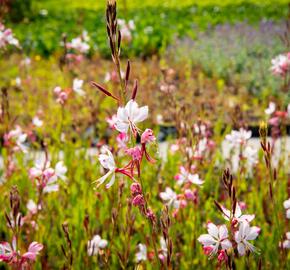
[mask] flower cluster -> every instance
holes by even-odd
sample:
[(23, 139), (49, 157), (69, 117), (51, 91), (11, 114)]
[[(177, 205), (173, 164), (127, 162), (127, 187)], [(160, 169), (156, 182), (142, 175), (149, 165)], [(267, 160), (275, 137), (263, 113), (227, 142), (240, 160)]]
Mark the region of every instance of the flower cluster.
[(43, 245), (37, 242), (33, 242), (29, 245), (28, 250), (28, 251), (22, 254), (17, 250), (16, 239), (17, 238), (13, 238), (12, 243), (13, 244), (11, 244), (7, 242), (2, 242), (0, 245), (0, 261), (4, 262), (17, 267), (17, 269), (22, 270), (27, 269), (27, 268), (30, 264), (30, 263), (35, 261), (37, 256), (42, 249), (43, 249)]
[(199, 237), (198, 240), (203, 246), (204, 253), (211, 258), (218, 254), (218, 263), (226, 262), (228, 261), (228, 257), (230, 253), (230, 249), (237, 249), (237, 251), (240, 256), (244, 256), (248, 252), (256, 252), (257, 250), (250, 241), (255, 240), (260, 232), (260, 228), (256, 226), (250, 226), (250, 222), (256, 217), (253, 215), (243, 215), (239, 203), (236, 198), (236, 193), (235, 188), (233, 185), (233, 178), (227, 169), (223, 176), (223, 182), (228, 193), (231, 201), (232, 208), (229, 210), (216, 202), (215, 203), (225, 220), (229, 222), (229, 230), (227, 225), (223, 225), (217, 226), (210, 221), (207, 225), (208, 234), (204, 234)]
[(68, 89), (63, 90), (60, 86), (58, 86), (54, 88), (54, 94), (55, 94), (57, 98), (56, 100), (59, 104), (64, 105), (67, 100), (70, 93), (70, 90)]
[(98, 235), (95, 235), (92, 239), (88, 241), (87, 246), (87, 250), (88, 256), (91, 256), (98, 255), (100, 249), (102, 249), (106, 248), (107, 244), (108, 244), (107, 240), (103, 239)]
[(90, 38), (88, 35), (87, 31), (84, 30), (80, 36), (72, 39), (72, 41), (66, 44), (67, 49), (69, 49), (74, 51), (78, 54), (84, 54), (88, 53), (89, 49), (90, 49), (90, 45), (88, 43), (90, 39)]
[(138, 104), (134, 100), (130, 100), (125, 107), (119, 107), (118, 110), (117, 115), (111, 119), (107, 120), (112, 128), (120, 132), (117, 138), (117, 140), (121, 148), (125, 150), (125, 154), (129, 156), (131, 160), (128, 164), (123, 167), (119, 168), (116, 166), (114, 158), (112, 153), (110, 150), (106, 149), (104, 154), (99, 155), (99, 160), (103, 168), (109, 171), (105, 175), (96, 181), (98, 184), (97, 186), (101, 185), (109, 176), (112, 176), (110, 182), (105, 186), (108, 188), (112, 186), (115, 181), (115, 173), (120, 173), (127, 176), (132, 179), (134, 178), (134, 170), (136, 167), (138, 176), (140, 176), (140, 166), (144, 155), (149, 162), (153, 163), (156, 161), (152, 158), (151, 158), (146, 148), (147, 144), (155, 141), (155, 137), (151, 129), (146, 129), (141, 135), (141, 147), (137, 146), (132, 147), (128, 148), (126, 144), (129, 138), (127, 134), (130, 130), (134, 137), (141, 131), (136, 125), (136, 124), (145, 120), (148, 116), (148, 107), (146, 106), (139, 108)]
[(10, 131), (6, 134), (4, 136), (4, 143), (5, 147), (9, 147), (13, 149), (13, 151), (18, 152), (16, 151), (21, 151), (25, 153), (28, 151), (28, 147), (25, 144), (25, 143), (27, 139), (27, 134), (23, 132), (20, 126), (17, 126), (16, 128)]
[(118, 19), (118, 24), (120, 29), (121, 35), (123, 40), (129, 42), (132, 40), (132, 31), (135, 30), (135, 25), (133, 20), (129, 20), (128, 23), (123, 19)]
[(20, 47), (19, 42), (14, 36), (12, 30), (4, 27), (4, 25), (0, 23), (0, 49), (6, 48), (9, 44), (10, 45), (17, 47)]
[(10, 193), (10, 200), (11, 214), (8, 216), (6, 213), (6, 219), (8, 224), (8, 228), (11, 230), (13, 235), (11, 244), (8, 242), (4, 242), (0, 243), (0, 262), (4, 262), (12, 266), (13, 269), (17, 269), (21, 270), (30, 269), (32, 264), (35, 260), (40, 251), (43, 249), (43, 245), (37, 242), (33, 241), (29, 246), (27, 251), (23, 253), (20, 251), (20, 247), (18, 239), (19, 239), (19, 235), (21, 230), (22, 222), (22, 216), (20, 212), (20, 197), (17, 188), (13, 187)]
[(289, 53), (283, 54), (281, 54), (277, 56), (271, 61), (272, 65), (271, 70), (273, 73), (273, 74), (284, 77), (289, 72), (290, 68), (290, 51)]
[(57, 162), (54, 169), (50, 165), (50, 161), (46, 158), (44, 159), (37, 159), (35, 162), (34, 167), (32, 167), (29, 171), (29, 178), (35, 182), (39, 190), (40, 190), (44, 193), (48, 193), (56, 191), (60, 190), (59, 189), (59, 184), (57, 183), (58, 179), (65, 180), (66, 180), (66, 176), (65, 175), (67, 171), (67, 169), (65, 165), (64, 165), (62, 161)]

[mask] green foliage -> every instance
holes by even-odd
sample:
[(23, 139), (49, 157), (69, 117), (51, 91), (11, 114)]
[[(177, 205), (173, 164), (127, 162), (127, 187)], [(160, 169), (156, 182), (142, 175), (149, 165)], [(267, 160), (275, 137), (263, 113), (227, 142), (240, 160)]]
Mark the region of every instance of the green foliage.
[[(188, 5), (180, 5), (175, 2), (168, 2), (169, 5), (158, 6), (158, 2), (154, 5), (146, 3), (133, 5), (132, 8), (124, 9), (120, 1), (119, 18), (133, 19), (137, 28), (133, 33), (133, 41), (127, 45), (123, 52), (123, 56), (134, 55), (146, 57), (146, 56), (163, 52), (165, 48), (177, 38), (188, 36), (195, 37), (198, 31), (207, 29), (209, 25), (215, 25), (227, 22), (232, 23), (246, 20), (250, 23), (255, 23), (264, 18), (276, 20), (287, 16), (287, 5), (282, 1), (278, 3), (264, 3), (258, 2), (247, 2), (240, 4), (228, 2), (228, 5), (217, 6), (212, 3), (194, 5), (193, 2), (188, 2)], [(25, 52), (31, 52), (46, 56), (61, 50), (60, 42), (63, 33), (67, 34), (69, 39), (80, 35), (83, 29), (87, 30), (92, 39), (92, 44), (103, 56), (109, 56), (106, 33), (105, 29), (103, 26), (105, 21), (104, 14), (104, 7), (94, 9), (93, 4), (79, 4), (75, 6), (75, 2), (68, 2), (64, 4), (64, 9), (60, 2), (56, 5), (51, 1), (46, 1), (41, 4), (34, 3), (33, 8), (34, 13), (20, 24), (15, 25), (11, 25), (24, 48)], [(47, 10), (48, 14), (43, 16), (43, 9)], [(127, 1), (131, 3), (136, 1)]]

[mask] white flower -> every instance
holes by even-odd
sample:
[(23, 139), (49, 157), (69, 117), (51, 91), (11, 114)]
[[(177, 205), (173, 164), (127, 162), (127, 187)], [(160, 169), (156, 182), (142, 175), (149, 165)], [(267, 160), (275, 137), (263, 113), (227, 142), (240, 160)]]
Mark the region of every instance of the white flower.
[(21, 87), (21, 85), (22, 81), (20, 77), (17, 77), (16, 76), (15, 81), (17, 87)]
[(67, 171), (67, 167), (64, 165), (63, 161), (59, 161), (55, 166), (55, 175), (59, 178), (63, 180), (66, 180), (66, 176), (65, 175)]
[(194, 124), (194, 132), (197, 134), (201, 134), (199, 135), (205, 136), (206, 134), (206, 126), (204, 124), (198, 125), (199, 124)]
[(43, 125), (43, 121), (37, 116), (35, 116), (32, 120), (33, 125), (37, 127), (41, 127)]
[(127, 133), (129, 128), (135, 134), (138, 130), (136, 123), (138, 123), (144, 121), (148, 116), (148, 106), (144, 106), (139, 108), (138, 104), (133, 100), (130, 100), (126, 105), (125, 107), (119, 107), (117, 113), (117, 120), (115, 125), (117, 130), (120, 132)]
[(108, 170), (108, 172), (103, 176), (94, 182), (98, 182), (97, 187), (98, 187), (105, 182), (106, 179), (111, 176), (111, 179), (107, 185), (106, 183), (106, 188), (108, 188), (112, 186), (114, 184), (115, 180), (115, 173), (116, 167), (113, 155), (110, 150), (106, 149), (105, 148), (106, 154), (100, 154), (99, 157), (99, 162), (101, 163), (102, 167)]
[(270, 102), (268, 107), (269, 108), (265, 109), (265, 113), (268, 115), (270, 115), (275, 112), (276, 108), (276, 104), (274, 102)]
[(247, 146), (244, 151), (243, 154), (246, 159), (247, 159), (247, 164), (248, 162), (249, 167), (251, 167), (258, 163), (257, 154), (257, 150), (250, 146)]
[(13, 130), (11, 130), (8, 134), (8, 139), (13, 139), (16, 145), (16, 150), (20, 149), (22, 152), (26, 153), (28, 152), (28, 148), (25, 144), (25, 142), (27, 138), (27, 134), (23, 133), (21, 128), (18, 126)]
[(87, 246), (87, 250), (88, 256), (90, 256), (97, 255), (100, 249), (104, 249), (107, 245), (108, 244), (107, 240), (101, 239), (102, 238), (98, 235), (96, 235), (91, 239), (93, 240), (88, 241)]
[(36, 214), (36, 213), (38, 209), (37, 205), (34, 201), (30, 199), (27, 203), (26, 206), (30, 213), (31, 212), (32, 214)]
[(247, 141), (251, 138), (252, 132), (250, 131), (246, 131), (246, 130), (242, 128), (238, 131), (234, 130), (232, 130), (230, 134), (226, 135), (226, 140), (230, 142), (232, 145), (236, 145), (238, 144), (242, 145), (246, 144)]
[(106, 122), (108, 123), (110, 128), (115, 129), (115, 125), (117, 120), (117, 117), (115, 113), (114, 115), (111, 116), (113, 117), (110, 117), (106, 118)]
[[(199, 140), (194, 150), (194, 154), (193, 154), (195, 158), (199, 158), (203, 157), (204, 152), (207, 150), (208, 139), (206, 138), (202, 138), (204, 139)], [(192, 153), (190, 154), (189, 152), (190, 156), (192, 156)], [(192, 150), (190, 151), (192, 152)]]
[(255, 215), (243, 215), (240, 207), (238, 203), (236, 205), (235, 214), (233, 215), (232, 211), (227, 209), (226, 208), (222, 206), (223, 214), (224, 212), (223, 217), (228, 221), (232, 218), (236, 219), (239, 222), (251, 222), (255, 217)]
[(146, 261), (147, 259), (147, 249), (146, 245), (140, 243), (139, 245), (138, 243), (138, 247), (139, 251), (135, 254), (136, 261), (138, 262), (142, 261)]
[(160, 194), (160, 198), (169, 206), (173, 206), (174, 208), (178, 209), (180, 205), (180, 203), (175, 192), (170, 188), (168, 187), (166, 187), (165, 192), (161, 192)]
[(185, 168), (186, 167), (181, 166), (180, 169), (180, 173), (176, 175), (177, 183), (178, 185), (182, 185), (182, 184), (190, 182), (191, 183), (198, 185), (202, 185), (204, 181), (203, 181), (199, 178), (198, 174), (192, 174), (188, 172)]
[(284, 201), (283, 205), (286, 210), (286, 218), (289, 219), (290, 219), (290, 197), (288, 200)]
[(287, 240), (283, 241), (282, 246), (284, 249), (290, 249), (290, 232), (287, 232), (286, 235), (286, 239)]
[(220, 245), (223, 250), (229, 249), (233, 246), (228, 238), (228, 231), (226, 225), (217, 226), (211, 222), (207, 224), (207, 226), (208, 234), (204, 234), (199, 237), (198, 240), (204, 247), (205, 248), (210, 248), (211, 252), (210, 251), (210, 256), (214, 256), (218, 252)]
[(55, 192), (59, 190), (59, 184), (57, 182), (58, 179), (54, 172), (55, 171), (51, 168), (50, 168), (45, 172), (50, 171), (52, 172), (48, 173), (52, 175), (47, 179), (46, 185), (43, 189), (43, 193), (48, 193)]
[(71, 43), (69, 43), (67, 44), (69, 48), (75, 49), (76, 50), (80, 52), (80, 53), (84, 53), (84, 54), (88, 52), (90, 48), (89, 44), (88, 44), (84, 41), (83, 41), (81, 37), (77, 37), (77, 38), (72, 39)]
[(40, 177), (41, 181), (37, 184), (43, 186), (43, 192), (46, 193), (54, 192), (59, 190), (59, 185), (57, 182), (58, 178), (65, 180), (66, 178), (65, 174), (67, 170), (68, 169), (64, 166), (62, 161), (60, 161), (56, 164), (55, 169), (54, 169), (50, 167), (50, 163), (48, 160), (42, 159), (40, 158), (35, 161), (34, 167), (32, 167), (29, 171), (29, 175), (30, 179), (36, 179), (38, 182)]
[(0, 23), (0, 49), (3, 48), (4, 48), (8, 45), (12, 45), (17, 47), (21, 47), (19, 45), (19, 41), (14, 37), (11, 29), (5, 29), (5, 27), (4, 25)]
[(250, 227), (248, 222), (241, 222), (239, 226), (239, 232), (238, 230), (235, 234), (235, 240), (238, 246), (237, 245), (238, 252), (241, 256), (245, 255), (246, 251), (249, 250), (250, 252), (254, 252), (257, 250), (256, 249), (252, 244), (247, 241), (251, 240), (255, 240), (259, 234), (260, 230), (260, 228), (255, 226), (251, 227)]
[(167, 245), (165, 239), (162, 237), (160, 237), (160, 247), (161, 247), (160, 249), (162, 257), (165, 258), (167, 257), (168, 251)]
[(84, 96), (86, 94), (84, 90), (82, 88), (83, 84), (83, 80), (81, 80), (77, 78), (76, 77), (73, 81), (73, 91), (77, 94), (81, 96)]
[(83, 40), (86, 42), (87, 42), (91, 39), (90, 38), (88, 34), (88, 31), (87, 30), (83, 30), (82, 35)]
[(134, 30), (135, 28), (135, 24), (133, 20), (129, 20), (128, 25), (128, 26), (130, 30)]
[(39, 12), (39, 14), (43, 16), (47, 16), (48, 15), (48, 11), (45, 9), (41, 9)]

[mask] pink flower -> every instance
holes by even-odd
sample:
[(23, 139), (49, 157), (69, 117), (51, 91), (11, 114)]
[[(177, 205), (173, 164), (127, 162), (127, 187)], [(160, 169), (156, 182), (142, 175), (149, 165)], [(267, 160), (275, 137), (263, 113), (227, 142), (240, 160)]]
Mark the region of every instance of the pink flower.
[(274, 126), (278, 126), (280, 121), (279, 117), (273, 117), (271, 118), (270, 118), (268, 122), (269, 122), (270, 125)]
[(193, 190), (193, 191), (189, 189), (186, 189), (184, 193), (185, 198), (189, 201), (191, 201), (196, 204), (198, 201), (198, 197), (197, 190)]
[(7, 147), (12, 147), (14, 151), (23, 151), (21, 152), (26, 153), (28, 152), (28, 148), (25, 144), (25, 143), (27, 139), (27, 134), (23, 132), (21, 127), (20, 126), (16, 126), (16, 128), (10, 131), (6, 134), (4, 136), (4, 145)]
[(125, 152), (132, 157), (132, 159), (127, 166), (131, 168), (131, 172), (132, 176), (134, 172), (134, 167), (136, 167), (137, 168), (138, 176), (140, 176), (140, 167), (143, 154), (142, 151), (139, 146), (135, 146), (135, 147), (127, 149)]
[(144, 144), (155, 141), (156, 139), (154, 135), (152, 130), (151, 129), (147, 129), (142, 133), (141, 138), (141, 144)]
[(146, 129), (141, 136), (142, 152), (142, 156), (144, 155), (148, 162), (153, 163), (157, 162), (152, 158), (147, 151), (146, 146), (146, 144), (152, 142), (156, 140), (155, 136), (154, 135), (152, 130), (150, 129)]
[(116, 139), (118, 144), (118, 148), (125, 150), (127, 147), (127, 143), (129, 140), (129, 136), (125, 133), (119, 133)]
[(16, 47), (20, 47), (19, 42), (14, 36), (11, 29), (5, 29), (5, 27), (4, 25), (0, 23), (0, 49), (4, 48), (9, 45), (11, 45)]
[(170, 151), (174, 153), (179, 150), (179, 145), (177, 144), (172, 144), (170, 147)]
[(57, 97), (56, 101), (62, 105), (65, 103), (68, 98), (69, 91), (62, 90), (62, 89), (58, 86), (54, 88), (54, 92)]
[(142, 152), (140, 148), (141, 147), (136, 146), (135, 147), (127, 149), (126, 152), (127, 154), (131, 156), (134, 161), (138, 161), (140, 162), (142, 158)]
[(7, 263), (12, 262), (15, 257), (15, 260), (17, 256), (16, 247), (16, 240), (17, 239), (13, 238), (12, 245), (9, 244), (11, 243), (5, 242), (0, 243), (0, 261), (7, 262)]
[(22, 258), (33, 261), (35, 261), (36, 257), (43, 248), (43, 245), (39, 243), (35, 242), (33, 242), (29, 245), (28, 252), (24, 253), (22, 256)]
[(227, 256), (225, 251), (224, 250), (220, 250), (218, 253), (218, 259), (219, 263), (221, 263), (227, 261)]
[(110, 128), (112, 129), (116, 129), (115, 125), (117, 120), (117, 115), (115, 114), (113, 115), (111, 116), (113, 117), (108, 117), (106, 120), (109, 125)]

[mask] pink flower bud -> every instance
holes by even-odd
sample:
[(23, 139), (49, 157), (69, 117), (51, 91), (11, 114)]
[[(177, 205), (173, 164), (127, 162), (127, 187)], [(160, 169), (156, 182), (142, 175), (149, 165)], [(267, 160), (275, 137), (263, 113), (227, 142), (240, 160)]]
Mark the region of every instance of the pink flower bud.
[(144, 144), (155, 141), (156, 139), (154, 135), (152, 130), (150, 129), (146, 129), (141, 136), (141, 143)]
[(130, 187), (131, 192), (133, 196), (137, 196), (135, 195), (140, 194), (142, 193), (142, 189), (140, 184), (138, 183), (133, 183)]
[(222, 251), (219, 251), (218, 260), (220, 263), (226, 261), (227, 261), (227, 256), (224, 250), (220, 250)]
[(58, 86), (54, 88), (54, 93), (58, 95), (59, 95), (62, 90), (61, 91), (61, 87)]
[(198, 200), (198, 197), (197, 190), (194, 190), (186, 189), (184, 193), (185, 198), (189, 201), (191, 201), (196, 204)]
[(152, 210), (150, 209), (148, 209), (146, 213), (147, 218), (153, 223), (157, 222), (156, 221), (156, 217)]
[(279, 117), (273, 117), (269, 119), (269, 124), (274, 126), (278, 126), (279, 124)]
[(55, 173), (54, 169), (50, 168), (46, 169), (43, 173), (43, 176), (47, 179), (51, 178)]
[(145, 201), (143, 195), (139, 194), (133, 198), (132, 203), (134, 206), (138, 206), (140, 207), (145, 205)]
[(137, 146), (136, 147), (130, 148), (125, 151), (128, 155), (131, 155), (133, 160), (137, 161), (141, 161), (142, 157), (142, 153), (141, 149)]
[(213, 249), (213, 247), (211, 246), (204, 246), (203, 248), (204, 254), (208, 256), (212, 253)]

